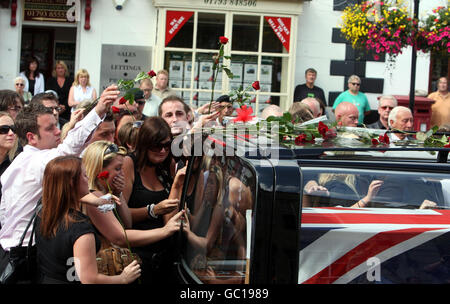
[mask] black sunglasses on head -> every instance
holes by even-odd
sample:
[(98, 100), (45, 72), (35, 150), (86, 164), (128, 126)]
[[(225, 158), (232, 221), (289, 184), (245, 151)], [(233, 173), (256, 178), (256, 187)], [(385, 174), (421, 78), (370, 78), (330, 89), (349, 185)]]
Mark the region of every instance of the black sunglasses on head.
[(13, 125), (0, 125), (0, 134), (8, 134), (10, 129), (13, 133), (16, 133), (16, 127)]
[(104, 156), (109, 155), (107, 154), (115, 153), (119, 152), (119, 148), (116, 144), (113, 144), (109, 145), (107, 149), (105, 151), (103, 155)]

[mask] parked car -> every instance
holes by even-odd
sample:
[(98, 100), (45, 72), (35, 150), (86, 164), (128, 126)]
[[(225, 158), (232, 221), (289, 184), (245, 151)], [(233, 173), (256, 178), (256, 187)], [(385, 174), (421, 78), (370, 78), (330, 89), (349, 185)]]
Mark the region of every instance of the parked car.
[[(188, 214), (188, 226), (180, 235), (180, 258), (177, 271), (181, 282), (214, 284), (225, 283), (241, 284), (316, 283), (450, 283), (450, 167), (447, 148), (396, 145), (377, 147), (366, 145), (297, 146), (293, 147), (260, 145), (253, 136), (212, 134), (204, 138), (202, 153), (190, 156), (182, 199)], [(228, 153), (216, 153), (221, 149)]]

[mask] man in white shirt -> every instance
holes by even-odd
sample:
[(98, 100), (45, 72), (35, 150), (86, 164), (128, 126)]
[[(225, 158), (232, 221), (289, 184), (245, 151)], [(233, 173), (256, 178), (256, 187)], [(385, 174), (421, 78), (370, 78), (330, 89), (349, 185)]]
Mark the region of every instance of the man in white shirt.
[[(117, 86), (111, 85), (103, 92), (95, 108), (80, 121), (75, 126), (68, 134), (61, 144), (60, 134), (55, 117), (52, 110), (40, 104), (35, 105), (20, 112), (16, 120), (17, 132), (23, 146), (23, 152), (18, 155), (1, 177), (1, 182), (3, 186), (0, 207), (0, 222), (2, 227), (0, 231), (0, 271), (3, 270), (5, 258), (9, 256), (8, 252), (11, 247), (17, 246), (26, 226), (29, 221), (42, 194), (42, 185), (43, 173), (48, 162), (59, 156), (70, 155), (79, 155), (83, 149), (89, 137), (102, 121), (106, 112), (119, 94)], [(24, 244), (28, 243), (31, 232), (31, 228), (24, 240)]]
[(158, 107), (162, 100), (158, 95), (152, 94), (153, 87), (153, 83), (150, 79), (146, 78), (146, 79), (142, 80), (140, 84), (140, 89), (143, 91), (145, 100), (145, 104), (143, 109), (142, 112), (146, 117), (154, 116), (158, 116)]
[(395, 133), (390, 133), (390, 137), (391, 141), (406, 140), (411, 140), (414, 138), (407, 133), (408, 132), (413, 131), (413, 116), (411, 111), (409, 108), (402, 106), (398, 106), (393, 108), (389, 115), (388, 119), (390, 130), (406, 131), (406, 133), (402, 133), (401, 132)]

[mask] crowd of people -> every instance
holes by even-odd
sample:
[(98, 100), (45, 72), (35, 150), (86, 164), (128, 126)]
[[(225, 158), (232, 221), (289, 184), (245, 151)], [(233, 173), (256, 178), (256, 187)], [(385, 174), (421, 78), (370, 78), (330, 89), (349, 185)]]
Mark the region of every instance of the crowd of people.
[[(172, 235), (179, 230), (186, 215), (179, 205), (186, 169), (170, 152), (173, 138), (183, 132), (195, 132), (199, 127), (227, 126), (234, 111), (233, 100), (226, 94), (215, 101), (196, 108), (191, 107), (168, 86), (168, 73), (164, 70), (158, 71), (154, 85), (151, 79), (142, 80), (134, 97), (135, 102), (122, 104), (118, 87), (112, 84), (97, 97), (97, 92), (90, 84), (88, 70), (80, 69), (72, 80), (65, 62), (57, 61), (51, 78), (44, 82), (44, 76), (39, 71), (39, 61), (32, 57), (21, 75), (14, 79), (15, 90), (0, 90), (0, 172), (1, 176), (0, 227), (0, 272), (5, 268), (11, 248), (17, 245), (38, 205), (43, 205), (37, 216), (36, 242), (39, 264), (38, 283), (132, 283), (138, 278), (144, 283), (174, 282), (175, 275), (171, 266), (175, 260)], [(356, 74), (348, 78), (349, 90), (342, 93), (335, 101), (332, 109), (326, 106), (323, 90), (314, 85), (317, 73), (313, 68), (305, 72), (306, 83), (295, 88), (295, 101), (289, 110), (295, 122), (303, 122), (326, 115), (334, 118), (341, 126), (361, 126), (370, 108), (365, 95), (359, 91), (361, 80)], [(367, 126), (371, 128), (411, 131), (413, 127), (413, 116), (408, 108), (398, 106), (394, 96), (379, 97), (379, 120)], [(95, 253), (111, 244), (122, 247), (128, 247), (141, 258), (141, 263), (132, 262), (117, 276), (107, 276), (98, 272)], [(429, 96), (437, 99), (436, 106), (440, 114), (433, 114), (433, 120), (442, 125), (449, 123), (447, 111), (442, 110), (449, 97), (445, 78), (441, 77), (436, 94)], [(259, 119), (284, 115), (279, 106), (271, 105), (264, 109)], [(67, 281), (68, 258), (74, 258), (79, 280)], [(103, 212), (98, 207), (112, 200), (116, 205), (115, 212)], [(408, 134), (392, 134), (402, 140)], [(23, 242), (27, 243), (31, 235), (29, 230)], [(99, 179), (99, 174), (106, 171), (108, 176)]]

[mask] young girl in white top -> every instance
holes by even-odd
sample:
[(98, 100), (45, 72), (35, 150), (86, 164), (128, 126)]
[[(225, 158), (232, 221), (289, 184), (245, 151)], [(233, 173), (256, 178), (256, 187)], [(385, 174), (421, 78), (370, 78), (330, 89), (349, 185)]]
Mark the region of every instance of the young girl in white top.
[(69, 92), (68, 105), (74, 110), (78, 104), (87, 99), (94, 100), (97, 98), (97, 94), (95, 88), (91, 87), (89, 80), (89, 72), (85, 69), (80, 69), (75, 76), (74, 82)]

